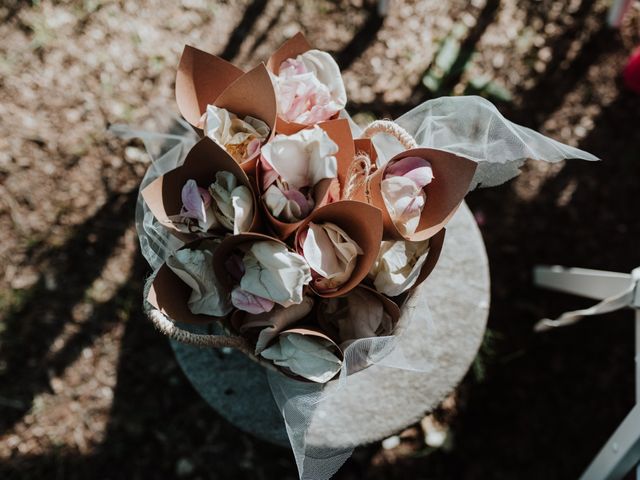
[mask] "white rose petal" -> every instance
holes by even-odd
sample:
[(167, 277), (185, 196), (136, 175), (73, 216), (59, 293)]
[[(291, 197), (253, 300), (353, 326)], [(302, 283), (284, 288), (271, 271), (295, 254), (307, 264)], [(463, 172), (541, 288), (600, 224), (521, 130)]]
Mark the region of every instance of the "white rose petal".
[(402, 235), (409, 235), (415, 233), (419, 223), (421, 214), (426, 200), (426, 195), (423, 189), (417, 186), (413, 180), (402, 176), (392, 176), (381, 181), (381, 192), (386, 206), (389, 212), (390, 217)]
[(303, 253), (311, 269), (325, 278), (316, 280), (316, 287), (323, 289), (334, 289), (345, 283), (351, 276), (355, 267), (358, 255), (362, 255), (363, 251), (358, 244), (354, 241), (340, 228), (333, 223), (315, 224), (311, 221), (303, 245)]
[(311, 276), (309, 266), (303, 257), (288, 250), (286, 246), (276, 242), (268, 241), (259, 241), (252, 244), (250, 249), (244, 254), (243, 261), (245, 272), (240, 282), (240, 286), (244, 290), (260, 297), (269, 299), (278, 304), (286, 307), (295, 304), (301, 303), (303, 299), (303, 287), (311, 281)]
[(376, 290), (388, 296), (397, 296), (411, 288), (415, 283), (426, 260), (429, 249), (429, 239), (421, 242), (397, 241), (383, 241), (378, 256), (368, 276), (373, 279)]
[[(192, 292), (188, 301), (188, 307), (193, 314), (202, 314), (220, 317), (227, 315), (233, 309), (228, 295), (215, 275), (213, 268), (213, 253), (208, 250), (201, 250), (181, 249), (167, 259), (166, 264), (179, 278), (192, 288)], [(218, 245), (213, 242), (207, 242), (212, 245)]]
[(287, 368), (293, 373), (312, 381), (319, 383), (325, 383), (335, 376), (341, 370), (342, 362), (332, 351), (333, 343), (323, 338), (315, 337), (294, 333), (285, 333), (280, 336), (278, 342), (261, 352), (262, 356), (279, 366)]
[(277, 218), (284, 222), (293, 223), (303, 219), (302, 211), (298, 203), (293, 200), (287, 199), (281, 190), (275, 185), (272, 183), (263, 195), (263, 199), (266, 205), (273, 217)]
[(331, 55), (326, 52), (314, 49), (303, 53), (299, 57), (305, 66), (309, 71), (313, 72), (320, 82), (327, 86), (337, 110), (343, 109), (347, 102), (346, 90), (344, 85), (339, 67)]
[(304, 187), (313, 187), (321, 180), (325, 178), (337, 178), (337, 161), (335, 155), (338, 151), (338, 147), (331, 139), (324, 130), (317, 126), (310, 129), (306, 129), (291, 135), (277, 135), (267, 144), (262, 149), (262, 156), (269, 166), (275, 170), (282, 180), (287, 183), (290, 188), (300, 189)]
[(214, 213), (219, 222), (227, 229), (236, 234), (249, 231), (253, 217), (253, 200), (251, 192), (245, 185), (239, 185), (236, 177), (231, 172), (225, 171), (220, 171), (216, 173), (216, 181), (209, 187), (209, 191), (212, 197), (212, 205), (214, 208)]
[(250, 142), (257, 139), (261, 142), (268, 137), (270, 130), (267, 124), (263, 121), (250, 116), (245, 116), (243, 120), (233, 113), (223, 108), (218, 107), (208, 104), (204, 118), (204, 131), (205, 135), (213, 140), (232, 154), (236, 158), (235, 152), (240, 152), (240, 157), (243, 157), (247, 147)]

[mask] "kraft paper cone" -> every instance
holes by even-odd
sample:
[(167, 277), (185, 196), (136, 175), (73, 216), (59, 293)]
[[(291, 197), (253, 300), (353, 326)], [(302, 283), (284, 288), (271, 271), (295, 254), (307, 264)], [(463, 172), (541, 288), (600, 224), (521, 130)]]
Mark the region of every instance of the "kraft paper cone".
[[(369, 292), (379, 299), (382, 304), (385, 311), (391, 318), (393, 326), (391, 332), (386, 333), (391, 335), (396, 326), (401, 314), (400, 310), (397, 304), (387, 297), (374, 289), (362, 284), (344, 296), (346, 297), (351, 293), (359, 289), (363, 289)], [(335, 340), (339, 340), (339, 333), (334, 324), (326, 320), (324, 316), (318, 313), (319, 324), (322, 329)], [(324, 307), (320, 302), (317, 308), (319, 311)]]
[[(355, 154), (354, 144), (348, 121), (344, 118), (320, 123), (317, 126), (323, 129), (338, 147), (338, 151), (335, 156), (337, 163), (337, 176), (340, 186), (340, 198), (345, 184), (347, 172)], [(263, 168), (260, 160), (256, 167), (256, 181), (258, 186), (257, 190), (265, 217), (279, 239), (285, 240), (298, 229), (305, 219), (292, 223), (283, 222), (272, 215), (262, 199), (264, 192), (262, 185)], [(315, 210), (327, 204), (329, 200), (329, 195), (333, 187), (334, 179), (323, 179), (315, 186), (314, 193)]]
[(440, 256), (444, 243), (446, 232), (446, 228), (443, 228), (429, 239), (429, 248), (425, 262), (422, 267), (415, 283), (409, 291), (412, 291), (425, 280), (431, 273), (435, 267)]
[[(263, 145), (274, 135), (277, 115), (277, 106), (274, 88), (268, 72), (264, 64), (261, 64), (240, 77), (225, 89), (213, 103), (215, 106), (226, 109), (241, 118), (251, 116), (263, 121), (268, 125), (270, 132)], [(259, 152), (256, 153), (241, 163), (241, 167), (249, 174), (254, 174), (256, 163), (259, 156)]]
[(220, 94), (237, 79), (243, 75), (243, 71), (219, 57), (208, 53), (186, 44), (181, 57), (176, 75), (175, 94), (179, 110), (183, 117), (196, 129), (199, 121), (208, 104), (213, 104)]
[[(298, 33), (282, 44), (279, 49), (272, 54), (267, 63), (267, 68), (277, 76), (279, 72), (281, 64), (286, 60), (290, 58), (294, 58), (312, 48), (302, 33)], [(310, 126), (302, 124), (294, 122), (289, 122), (278, 116), (276, 127), (276, 132), (290, 135)], [(337, 114), (332, 118), (337, 118)]]
[[(233, 280), (230, 275), (225, 266), (225, 261), (231, 256), (235, 249), (246, 243), (253, 243), (259, 241), (267, 241), (276, 242), (286, 246), (285, 243), (273, 237), (258, 233), (243, 233), (235, 235), (227, 236), (220, 244), (214, 253), (213, 257), (214, 269), (216, 276), (221, 283), (230, 290), (237, 284), (237, 281)], [(291, 249), (287, 246), (290, 251)]]
[(337, 174), (340, 185), (340, 191), (341, 197), (345, 186), (347, 173), (356, 153), (356, 150), (350, 126), (347, 119), (336, 119), (319, 123), (317, 126), (323, 129), (328, 135), (338, 146), (339, 150), (335, 156), (337, 161)]
[(291, 328), (294, 324), (307, 321), (311, 313), (314, 306), (314, 301), (310, 296), (306, 296), (302, 303), (286, 307), (275, 305), (271, 311), (258, 314), (251, 314), (245, 311), (239, 310), (235, 310), (232, 315), (230, 321), (232, 331), (248, 339), (255, 346), (258, 353), (271, 344), (278, 335), (287, 328)]
[(142, 190), (141, 194), (155, 218), (173, 234), (185, 243), (202, 237), (219, 235), (228, 231), (213, 231), (208, 234), (187, 233), (181, 232), (168, 218), (180, 213), (182, 206), (181, 191), (187, 180), (194, 179), (200, 187), (206, 188), (215, 181), (216, 173), (220, 171), (228, 171), (235, 175), (239, 183), (245, 185), (252, 191), (254, 213), (250, 230), (258, 229), (260, 225), (259, 211), (252, 183), (243, 170), (225, 150), (209, 138), (203, 138), (191, 148), (182, 166), (176, 168), (159, 177)]
[(302, 255), (300, 241), (310, 221), (317, 224), (326, 223), (333, 223), (345, 231), (349, 237), (357, 243), (363, 251), (363, 255), (358, 255), (356, 265), (350, 279), (333, 292), (320, 292), (314, 289), (312, 281), (311, 287), (318, 296), (326, 298), (338, 297), (344, 295), (357, 286), (366, 277), (377, 257), (382, 239), (383, 229), (382, 215), (379, 209), (361, 202), (344, 200), (330, 204), (313, 211), (300, 227), (296, 234), (295, 243), (298, 253)]
[[(384, 223), (384, 240), (398, 240), (421, 241), (431, 238), (446, 225), (461, 203), (468, 191), (477, 166), (476, 162), (444, 151), (426, 148), (416, 148), (407, 150), (395, 156), (384, 166), (376, 171), (371, 177), (369, 183), (371, 197), (368, 202), (381, 209)], [(424, 189), (426, 193), (426, 200), (416, 232), (405, 237), (399, 232), (390, 217), (382, 196), (381, 183), (388, 165), (397, 160), (411, 156), (420, 157), (430, 162), (433, 172), (434, 178)], [(361, 201), (367, 201), (364, 194), (364, 189), (359, 189), (354, 198)]]
[(375, 165), (377, 161), (377, 152), (373, 143), (370, 138), (359, 138), (354, 140), (354, 147), (356, 154), (363, 153), (367, 155), (370, 159), (373, 165)]
[[(342, 361), (344, 360), (344, 354), (337, 344), (328, 336), (317, 327), (302, 327), (298, 328), (293, 328), (282, 331), (272, 342), (272, 345), (281, 336), (294, 333), (296, 334), (313, 337), (329, 341), (333, 349), (333, 353)], [(315, 383), (315, 382), (295, 374), (286, 368), (278, 366), (274, 364), (275, 367), (284, 374), (297, 380), (311, 383)], [(336, 375), (339, 375), (339, 371)]]
[(217, 317), (201, 314), (193, 314), (188, 307), (188, 302), (191, 295), (192, 289), (185, 283), (164, 263), (158, 271), (147, 296), (147, 301), (153, 306), (174, 321), (179, 322), (193, 324), (204, 324), (219, 320), (224, 317)]

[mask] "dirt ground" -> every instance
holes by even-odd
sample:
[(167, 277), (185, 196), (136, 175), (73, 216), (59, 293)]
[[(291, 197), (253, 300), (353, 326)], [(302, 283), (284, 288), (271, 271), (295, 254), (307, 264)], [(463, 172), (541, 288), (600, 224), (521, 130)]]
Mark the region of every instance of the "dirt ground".
[[(167, 341), (154, 330), (141, 311), (142, 280), (149, 270), (140, 254), (132, 221), (138, 185), (148, 161), (139, 143), (116, 140), (106, 130), (111, 123), (124, 123), (162, 129), (177, 110), (173, 97), (175, 69), (183, 44), (190, 43), (247, 67), (264, 58), (287, 37), (302, 29), (316, 47), (333, 52), (343, 69), (352, 114), (394, 117), (435, 95), (469, 93), (488, 80), (492, 89), (483, 88), (508, 118), (602, 157), (602, 163), (528, 164), (520, 176), (502, 187), (472, 192), (467, 199), (483, 231), (491, 266), (492, 300), (488, 335), (480, 357), (439, 417), (450, 426), (446, 443), (438, 450), (425, 446), (419, 424), (402, 433), (400, 446), (387, 450), (379, 444), (359, 448), (335, 478), (342, 479), (576, 479), (634, 403), (632, 321), (628, 311), (583, 321), (580, 325), (547, 334), (533, 334), (535, 320), (589, 304), (585, 301), (532, 288), (531, 269), (536, 264), (561, 264), (627, 272), (640, 264), (638, 202), (640, 195), (640, 97), (624, 89), (619, 74), (629, 53), (640, 43), (640, 5), (636, 1), (619, 31), (606, 28), (607, 0), (495, 0), (406, 2), (391, 0), (387, 17), (377, 15), (374, 1), (257, 0), (233, 2), (146, 0), (131, 2), (112, 0), (23, 1), (5, 0), (0, 5), (0, 309), (0, 478), (83, 478), (294, 479), (297, 471), (290, 452), (258, 441), (227, 423), (198, 396), (177, 366)], [(427, 89), (421, 81), (454, 36), (458, 46), (436, 92)]]

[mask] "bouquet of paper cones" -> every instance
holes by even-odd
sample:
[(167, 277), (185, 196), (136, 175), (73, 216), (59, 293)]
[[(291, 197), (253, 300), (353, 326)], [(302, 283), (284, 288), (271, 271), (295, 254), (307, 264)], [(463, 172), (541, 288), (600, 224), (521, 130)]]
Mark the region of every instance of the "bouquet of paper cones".
[[(246, 72), (217, 57), (187, 45), (182, 55), (176, 79), (176, 100), (183, 117), (201, 137), (180, 166), (157, 178), (142, 190), (142, 197), (158, 223), (180, 241), (180, 245), (157, 271), (146, 293), (150, 317), (163, 332), (180, 341), (217, 347), (230, 346), (241, 350), (254, 359), (289, 376), (305, 381), (324, 383), (337, 376), (342, 368), (344, 348), (358, 339), (394, 335), (404, 299), (433, 271), (443, 245), (446, 225), (468, 192), (477, 163), (441, 150), (417, 147), (412, 138), (395, 123), (377, 120), (355, 139), (351, 122), (345, 111), (346, 95), (339, 68), (329, 54), (312, 48), (300, 33), (288, 41), (264, 63)], [(372, 137), (380, 133), (395, 137), (404, 151), (381, 163)], [(221, 327), (221, 335), (190, 334), (187, 324), (211, 324)]]

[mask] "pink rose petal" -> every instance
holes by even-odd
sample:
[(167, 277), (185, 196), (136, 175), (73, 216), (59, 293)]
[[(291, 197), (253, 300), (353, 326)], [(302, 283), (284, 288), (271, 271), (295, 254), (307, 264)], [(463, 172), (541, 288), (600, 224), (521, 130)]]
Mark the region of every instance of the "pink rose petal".
[(312, 205), (306, 197), (306, 196), (299, 191), (295, 189), (292, 189), (283, 191), (283, 195), (289, 200), (293, 201), (300, 207), (302, 216), (304, 217), (308, 216), (312, 209)]
[(206, 208), (211, 204), (211, 197), (207, 190), (198, 186), (195, 180), (190, 179), (184, 185), (181, 192), (181, 197), (183, 205), (181, 213), (183, 217), (196, 219), (201, 222), (206, 223)]
[(244, 290), (239, 287), (235, 287), (231, 293), (231, 301), (234, 306), (240, 310), (253, 314), (258, 314), (271, 311), (275, 304), (270, 300), (252, 294)]
[(422, 158), (418, 157), (406, 157), (401, 159), (394, 162), (386, 168), (385, 172), (385, 176), (403, 176), (412, 170), (424, 167), (431, 167), (430, 163), (426, 160)]

